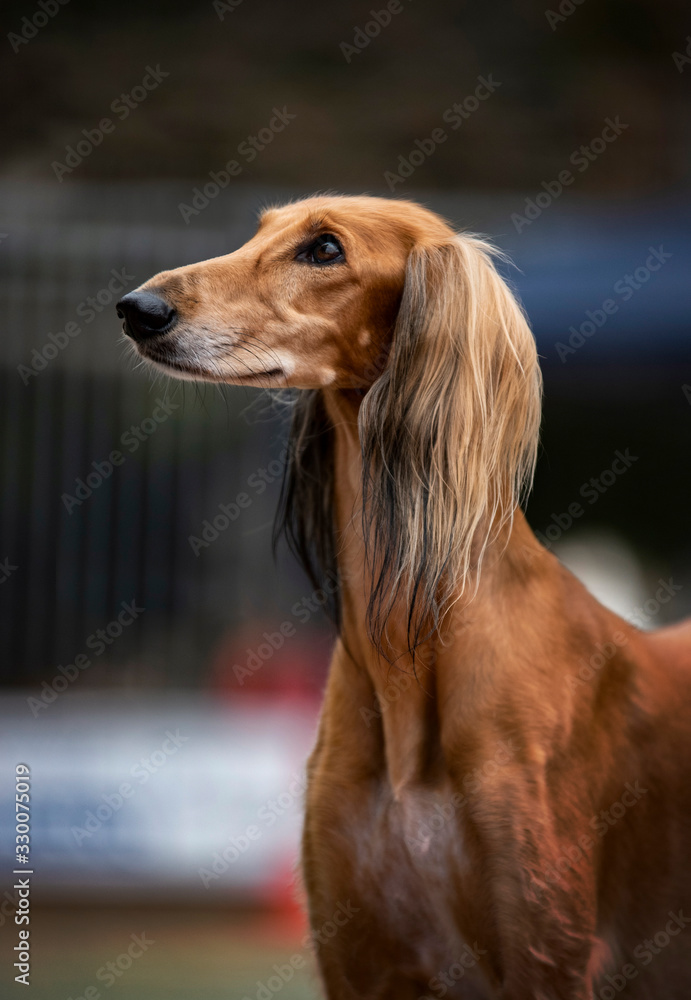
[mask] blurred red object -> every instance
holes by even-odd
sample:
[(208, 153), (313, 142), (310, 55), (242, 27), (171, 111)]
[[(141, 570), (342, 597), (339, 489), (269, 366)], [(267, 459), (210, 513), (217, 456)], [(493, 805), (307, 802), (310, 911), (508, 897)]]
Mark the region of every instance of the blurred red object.
[(211, 657), (209, 687), (215, 692), (234, 701), (238, 698), (251, 698), (269, 701), (291, 702), (302, 707), (310, 706), (317, 710), (320, 704), (333, 645), (333, 636), (325, 630), (312, 629), (298, 634), (296, 626), (289, 622), (285, 622), (278, 628), (260, 623), (227, 633), (220, 641)]

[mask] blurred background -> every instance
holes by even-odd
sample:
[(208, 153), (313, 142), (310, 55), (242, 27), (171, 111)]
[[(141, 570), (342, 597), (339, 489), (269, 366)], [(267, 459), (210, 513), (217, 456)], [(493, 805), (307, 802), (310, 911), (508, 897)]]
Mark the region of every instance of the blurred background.
[(326, 189), (417, 199), (464, 228), (489, 234), (514, 260), (506, 272), (524, 302), (537, 338), (546, 383), (541, 456), (528, 515), (534, 530), (606, 603), (645, 629), (691, 614), (691, 546), (688, 527), (691, 429), (689, 110), (691, 31), (686, 3), (619, 0), (461, 4), (443, 0), (325, 5), (246, 0), (104, 5), (6, 0), (6, 47), (0, 70), (5, 109), (0, 175), (0, 298), (4, 319), (0, 350), (0, 655), (0, 967), (9, 991), (16, 934), (13, 874), (15, 765), (24, 762), (32, 771), (32, 987), (37, 998), (82, 997), (89, 987), (134, 1000), (317, 997), (295, 876), (304, 776), (333, 636), (315, 592), (285, 553), (271, 557), (271, 525), (282, 474), (287, 406), (260, 391), (174, 383), (138, 366), (121, 334), (113, 303), (155, 272), (232, 251), (250, 237), (262, 206)]

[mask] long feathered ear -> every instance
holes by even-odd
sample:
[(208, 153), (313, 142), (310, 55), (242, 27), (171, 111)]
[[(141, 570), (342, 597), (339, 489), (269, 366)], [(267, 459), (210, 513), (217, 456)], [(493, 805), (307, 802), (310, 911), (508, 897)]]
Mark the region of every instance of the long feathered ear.
[(363, 525), (372, 580), (368, 612), (371, 638), (384, 654), (401, 652), (386, 631), (393, 607), (408, 609), (406, 645), (409, 653), (438, 628), (452, 602), (473, 595), (483, 555), (490, 541), (511, 518), (533, 476), (540, 423), (541, 378), (534, 341), (521, 308), (494, 266), (495, 249), (478, 237), (462, 235), (436, 246), (414, 248), (409, 257), (404, 290), (387, 368), (366, 395), (360, 409), (359, 424), (363, 461)]

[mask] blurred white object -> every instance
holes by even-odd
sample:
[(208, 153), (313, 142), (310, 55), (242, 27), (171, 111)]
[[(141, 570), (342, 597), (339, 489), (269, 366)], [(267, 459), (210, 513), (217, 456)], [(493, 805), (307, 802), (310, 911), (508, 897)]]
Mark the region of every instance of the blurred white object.
[[(626, 619), (630, 619), (636, 608), (640, 607), (650, 595), (647, 590), (643, 569), (632, 547), (616, 533), (606, 530), (578, 532), (554, 545), (553, 552), (560, 560), (587, 588), (603, 605)], [(652, 628), (656, 624), (652, 622), (645, 627)], [(636, 624), (643, 625), (637, 619)]]
[(193, 692), (130, 696), (66, 692), (34, 718), (26, 699), (36, 691), (0, 698), (0, 862), (6, 872), (14, 868), (14, 767), (21, 762), (31, 766), (32, 863), (36, 898), (52, 894), (90, 896), (105, 902), (119, 895), (200, 895), (205, 902), (271, 897), (276, 886), (285, 884), (298, 853), (303, 806), (305, 761), (316, 733), (316, 715), (307, 708), (245, 700), (236, 707)]

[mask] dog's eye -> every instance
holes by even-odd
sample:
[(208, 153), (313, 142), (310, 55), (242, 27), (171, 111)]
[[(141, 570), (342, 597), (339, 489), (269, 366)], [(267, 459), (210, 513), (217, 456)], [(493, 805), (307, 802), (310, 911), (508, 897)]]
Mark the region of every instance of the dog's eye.
[(308, 247), (303, 250), (297, 255), (296, 259), (302, 261), (312, 264), (321, 265), (330, 264), (345, 259), (343, 250), (337, 238), (333, 235), (328, 233), (320, 236)]

